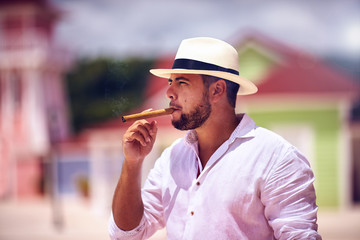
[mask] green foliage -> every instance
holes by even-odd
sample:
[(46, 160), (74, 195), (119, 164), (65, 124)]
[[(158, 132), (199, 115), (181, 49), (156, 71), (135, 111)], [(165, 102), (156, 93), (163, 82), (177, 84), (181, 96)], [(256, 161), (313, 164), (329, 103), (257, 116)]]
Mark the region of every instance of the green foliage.
[(83, 59), (78, 61), (74, 66), (66, 75), (66, 82), (71, 112), (73, 129), (76, 133), (88, 125), (105, 121), (118, 116), (141, 104), (144, 98), (142, 98), (148, 76), (149, 70), (153, 62), (152, 60), (135, 58), (123, 60), (118, 60), (106, 58), (99, 58), (97, 59)]

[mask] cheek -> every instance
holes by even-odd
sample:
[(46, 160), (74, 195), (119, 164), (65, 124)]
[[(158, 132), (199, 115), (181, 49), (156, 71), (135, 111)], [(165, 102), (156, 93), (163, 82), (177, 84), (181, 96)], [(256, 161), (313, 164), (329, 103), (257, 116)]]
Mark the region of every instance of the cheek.
[(195, 93), (194, 92), (187, 94), (183, 94), (180, 99), (180, 96), (179, 99), (179, 103), (180, 101), (183, 105), (182, 107), (185, 109), (190, 108), (191, 110), (192, 106), (193, 106), (197, 105), (202, 104), (202, 99), (203, 93)]

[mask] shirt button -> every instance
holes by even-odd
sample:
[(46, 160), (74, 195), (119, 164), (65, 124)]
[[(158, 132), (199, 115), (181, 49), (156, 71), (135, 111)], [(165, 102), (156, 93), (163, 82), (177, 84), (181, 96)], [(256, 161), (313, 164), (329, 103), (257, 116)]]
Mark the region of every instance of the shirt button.
[(192, 211), (190, 213), (192, 217), (194, 215), (194, 211)]
[(197, 182), (196, 185), (199, 186), (200, 186), (200, 182)]

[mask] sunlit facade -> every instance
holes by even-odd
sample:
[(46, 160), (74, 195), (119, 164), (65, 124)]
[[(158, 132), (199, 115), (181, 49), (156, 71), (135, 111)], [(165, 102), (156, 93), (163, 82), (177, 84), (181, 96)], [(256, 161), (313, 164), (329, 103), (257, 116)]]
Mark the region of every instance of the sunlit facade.
[(65, 138), (69, 132), (67, 116), (67, 104), (65, 100), (62, 79), (62, 74), (67, 63), (65, 51), (60, 50), (53, 42), (53, 33), (54, 25), (60, 16), (59, 11), (52, 7), (44, 0), (33, 1), (19, 0), (13, 1), (9, 0), (0, 2), (0, 146), (0, 198), (20, 198), (41, 195), (45, 190), (45, 171), (44, 167), (49, 158), (52, 143)]

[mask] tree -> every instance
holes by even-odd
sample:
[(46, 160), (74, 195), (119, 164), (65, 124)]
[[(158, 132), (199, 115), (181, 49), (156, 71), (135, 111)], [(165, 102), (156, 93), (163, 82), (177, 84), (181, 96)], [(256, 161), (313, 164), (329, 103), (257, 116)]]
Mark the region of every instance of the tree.
[(66, 75), (66, 82), (70, 104), (71, 118), (73, 129), (76, 132), (91, 124), (97, 123), (117, 117), (133, 108), (138, 106), (142, 103), (144, 90), (148, 76), (153, 60), (134, 58), (123, 60), (118, 60), (107, 58), (99, 58), (97, 59), (83, 59), (78, 61), (74, 66)]

